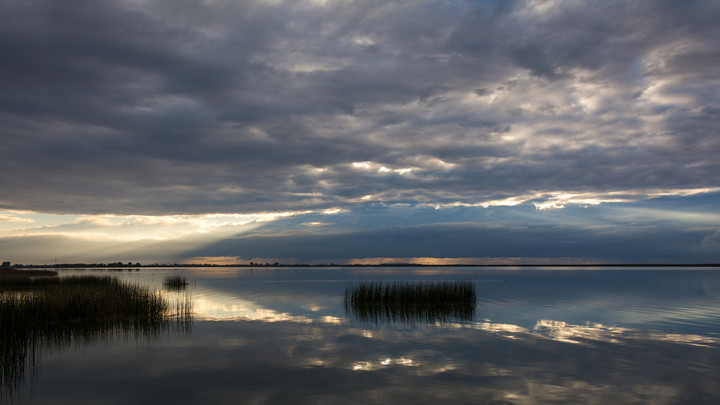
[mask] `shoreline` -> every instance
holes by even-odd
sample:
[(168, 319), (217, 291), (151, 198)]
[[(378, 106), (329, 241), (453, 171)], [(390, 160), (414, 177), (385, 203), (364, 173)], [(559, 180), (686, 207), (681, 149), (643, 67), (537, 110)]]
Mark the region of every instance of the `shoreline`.
[(139, 264), (127, 265), (94, 263), (90, 264), (80, 263), (72, 264), (30, 265), (15, 265), (9, 268), (0, 268), (0, 275), (6, 274), (31, 275), (48, 275), (57, 274), (50, 270), (44, 269), (131, 269), (154, 268), (275, 268), (279, 267), (288, 268), (327, 267), (352, 268), (383, 267), (427, 267), (431, 268), (444, 267), (532, 267), (555, 268), (584, 267), (637, 267), (641, 268), (656, 267), (705, 267), (716, 268), (720, 267), (720, 263), (695, 263), (689, 264), (667, 263), (653, 263), (649, 264), (637, 263), (602, 263), (580, 264), (543, 264), (539, 263), (509, 264), (428, 264), (406, 263), (358, 264), (291, 264), (269, 263), (262, 264), (258, 263), (252, 264), (204, 264), (200, 263), (188, 264)]

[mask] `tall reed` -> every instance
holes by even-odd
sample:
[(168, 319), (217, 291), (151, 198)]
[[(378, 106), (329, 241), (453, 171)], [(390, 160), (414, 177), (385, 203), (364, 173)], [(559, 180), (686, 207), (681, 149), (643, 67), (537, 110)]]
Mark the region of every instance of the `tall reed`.
[(388, 283), (378, 282), (371, 282), (361, 283), (348, 287), (345, 292), (345, 310), (350, 317), (363, 322), (367, 322), (378, 325), (383, 324), (391, 324), (410, 325), (420, 323), (441, 323), (455, 321), (471, 321), (474, 317), (476, 301), (474, 285), (470, 282), (457, 281), (453, 282), (420, 282), (414, 283), (392, 282)]
[(138, 285), (124, 283), (113, 277), (82, 276), (63, 278), (26, 278), (0, 279), (0, 387), (3, 391), (1, 397), (10, 397), (22, 386), (27, 366), (34, 370), (39, 364), (38, 360), (42, 349), (66, 347), (74, 343), (87, 343), (119, 335), (151, 339), (168, 330), (174, 320), (177, 325), (187, 328), (191, 319), (191, 304), (187, 301), (173, 309), (161, 294)]

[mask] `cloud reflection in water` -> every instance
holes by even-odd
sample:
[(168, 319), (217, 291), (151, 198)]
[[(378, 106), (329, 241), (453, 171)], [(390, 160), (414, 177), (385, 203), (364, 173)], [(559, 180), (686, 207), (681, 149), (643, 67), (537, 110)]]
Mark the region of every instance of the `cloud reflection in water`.
[[(72, 402), (78, 395), (67, 388), (80, 379), (87, 381), (83, 395), (97, 402), (144, 403), (165, 394), (167, 402), (238, 403), (441, 403), (537, 404), (542, 403), (714, 403), (720, 398), (720, 367), (720, 336), (711, 329), (699, 332), (698, 324), (676, 324), (674, 329), (661, 328), (689, 307), (697, 309), (693, 320), (710, 321), (715, 295), (705, 295), (717, 276), (707, 272), (637, 272), (504, 272), (505, 283), (479, 287), (476, 320), (433, 322), (407, 327), (357, 322), (343, 313), (343, 289), (359, 275), (347, 271), (287, 271), (281, 272), (237, 272), (213, 279), (199, 277), (193, 291), (195, 321), (191, 340), (166, 335), (152, 347), (131, 348), (115, 346), (110, 350), (92, 347), (46, 359), (40, 388), (32, 399), (36, 402)], [(645, 322), (611, 322), (620, 307), (631, 321), (651, 314)], [(390, 276), (412, 280), (429, 277), (409, 272)], [(467, 272), (469, 279), (497, 278), (495, 274)], [(381, 273), (366, 275), (370, 279), (383, 278)], [(317, 282), (295, 282), (301, 278)]]

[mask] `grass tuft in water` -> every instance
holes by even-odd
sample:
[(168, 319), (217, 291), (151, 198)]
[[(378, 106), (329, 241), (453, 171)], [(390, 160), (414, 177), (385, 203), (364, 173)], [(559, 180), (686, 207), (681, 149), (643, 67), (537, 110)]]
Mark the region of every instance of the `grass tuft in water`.
[(439, 323), (458, 321), (471, 321), (474, 317), (476, 301), (474, 285), (470, 282), (455, 281), (457, 282), (420, 282), (414, 283), (392, 282), (388, 283), (376, 282), (360, 283), (347, 288), (345, 294), (345, 309), (349, 316), (363, 322), (367, 322), (377, 325), (383, 324), (410, 325), (420, 323)]
[(164, 279), (163, 285), (167, 289), (173, 291), (178, 291), (183, 290), (188, 286), (187, 278), (183, 276), (169, 276)]

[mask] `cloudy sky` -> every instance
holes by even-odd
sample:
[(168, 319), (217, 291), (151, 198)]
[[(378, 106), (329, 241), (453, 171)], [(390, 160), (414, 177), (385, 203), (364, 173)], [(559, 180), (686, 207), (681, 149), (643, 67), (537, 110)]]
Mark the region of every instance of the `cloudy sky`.
[(0, 260), (24, 263), (109, 261), (170, 262), (362, 262), (399, 261), (499, 263), (534, 262), (720, 262), (720, 3), (716, 1), (452, 0), (254, 0), (3, 0), (0, 11)]

